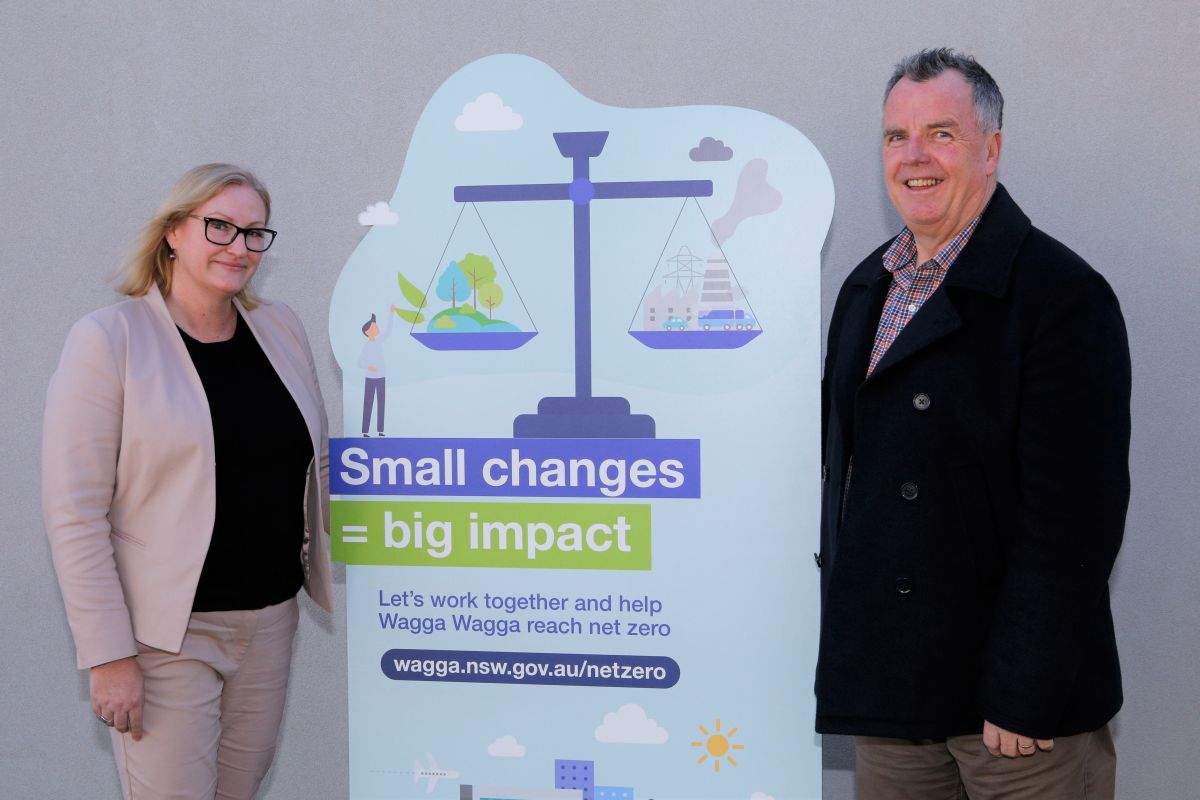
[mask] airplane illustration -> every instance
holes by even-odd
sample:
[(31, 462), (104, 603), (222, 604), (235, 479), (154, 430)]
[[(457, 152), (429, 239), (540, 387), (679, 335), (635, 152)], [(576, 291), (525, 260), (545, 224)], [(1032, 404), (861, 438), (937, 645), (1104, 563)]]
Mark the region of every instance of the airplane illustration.
[(426, 794), (432, 793), (438, 781), (442, 779), (454, 779), (460, 777), (458, 772), (439, 768), (434, 757), (431, 753), (426, 753), (428, 765), (422, 768), (419, 759), (414, 762), (413, 775), (413, 782), (417, 783), (423, 779), (427, 780)]

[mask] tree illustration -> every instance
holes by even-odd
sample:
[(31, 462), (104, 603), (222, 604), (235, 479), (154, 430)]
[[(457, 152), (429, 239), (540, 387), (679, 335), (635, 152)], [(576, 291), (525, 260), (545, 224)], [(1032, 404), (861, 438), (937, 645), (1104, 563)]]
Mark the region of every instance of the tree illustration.
[(477, 294), (478, 302), (488, 309), (489, 315), (489, 319), (491, 319), (493, 310), (502, 303), (504, 296), (503, 291), (499, 285), (493, 282), (489, 282), (480, 287)]
[(459, 298), (465, 298), (471, 288), (471, 283), (456, 261), (451, 261), (440, 277), (436, 289), (437, 295), (440, 299), (450, 301), (452, 308), (456, 307)]
[(426, 295), (413, 284), (401, 273), (397, 273), (398, 283), (404, 297), (415, 310), (403, 309), (393, 307), (396, 314), (407, 322), (414, 324), (422, 322), (425, 318), (421, 311), (427, 304)]
[[(494, 266), (487, 256), (471, 253), (467, 253), (464, 257), (458, 260), (458, 265), (469, 281), (473, 291), (477, 292), (481, 286), (494, 281), (497, 274)], [(473, 305), (478, 306), (478, 298), (473, 299)]]

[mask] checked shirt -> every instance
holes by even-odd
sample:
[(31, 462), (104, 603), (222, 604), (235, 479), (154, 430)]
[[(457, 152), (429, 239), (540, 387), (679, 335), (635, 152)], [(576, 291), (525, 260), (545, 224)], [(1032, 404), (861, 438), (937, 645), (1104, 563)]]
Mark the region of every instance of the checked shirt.
[(869, 376), (902, 330), (940, 285), (950, 267), (964, 248), (980, 220), (978, 215), (942, 249), (923, 264), (917, 264), (917, 250), (914, 235), (906, 226), (882, 257), (884, 268), (892, 274), (892, 279), (878, 325), (867, 370)]

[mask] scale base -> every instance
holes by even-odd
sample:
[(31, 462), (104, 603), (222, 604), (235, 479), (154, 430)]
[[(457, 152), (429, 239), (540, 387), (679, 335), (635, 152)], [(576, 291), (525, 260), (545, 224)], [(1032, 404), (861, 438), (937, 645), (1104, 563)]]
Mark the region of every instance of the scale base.
[(513, 422), (513, 438), (656, 438), (655, 420), (649, 415), (630, 413), (629, 401), (620, 397), (547, 397), (539, 401), (537, 413), (520, 415)]

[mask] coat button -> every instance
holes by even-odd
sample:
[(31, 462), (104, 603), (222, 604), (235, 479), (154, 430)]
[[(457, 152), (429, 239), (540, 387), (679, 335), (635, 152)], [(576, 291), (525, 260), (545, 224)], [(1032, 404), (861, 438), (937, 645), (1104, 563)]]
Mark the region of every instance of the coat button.
[(924, 411), (928, 409), (931, 403), (930, 398), (926, 393), (918, 393), (913, 398), (912, 402), (915, 409), (919, 411)]
[(898, 577), (895, 582), (896, 591), (902, 595), (906, 595), (910, 593), (912, 588), (910, 580), (906, 577)]
[(903, 499), (910, 501), (916, 499), (918, 495), (918, 485), (912, 482), (904, 482), (900, 488), (900, 492)]

